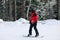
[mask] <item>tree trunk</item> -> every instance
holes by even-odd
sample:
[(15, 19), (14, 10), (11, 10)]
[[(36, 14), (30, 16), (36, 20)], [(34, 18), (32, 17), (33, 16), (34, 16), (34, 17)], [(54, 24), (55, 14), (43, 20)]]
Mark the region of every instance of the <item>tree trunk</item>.
[(16, 0), (15, 0), (14, 4), (15, 2), (15, 19), (16, 21), (17, 17), (16, 9), (17, 11), (16, 6)]
[(57, 0), (58, 12), (58, 18), (60, 21), (60, 0)]
[(30, 1), (27, 12), (27, 20), (28, 18), (29, 10), (31, 5), (31, 1), (33, 0), (30, 0)]
[(22, 1), (21, 10), (20, 8), (21, 13), (20, 11), (21, 17), (21, 18), (25, 18), (25, 0), (20, 0), (21, 3)]
[(12, 13), (12, 3), (11, 5), (12, 0), (9, 0), (9, 8), (10, 20), (12, 21), (13, 20)]

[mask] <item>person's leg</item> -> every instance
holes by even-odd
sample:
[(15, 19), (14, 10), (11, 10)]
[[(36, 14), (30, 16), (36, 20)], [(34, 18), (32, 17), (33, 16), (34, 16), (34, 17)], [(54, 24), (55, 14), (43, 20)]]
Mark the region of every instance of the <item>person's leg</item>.
[(36, 33), (35, 37), (39, 36), (39, 33), (36, 26), (37, 26), (37, 23), (34, 24), (34, 29)]
[(32, 35), (32, 30), (33, 24), (30, 24), (29, 32), (28, 36)]

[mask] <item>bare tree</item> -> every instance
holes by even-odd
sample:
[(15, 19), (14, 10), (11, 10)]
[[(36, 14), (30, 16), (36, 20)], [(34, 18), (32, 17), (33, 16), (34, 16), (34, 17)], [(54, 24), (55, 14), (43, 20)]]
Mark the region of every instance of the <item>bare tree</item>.
[(31, 4), (31, 1), (33, 0), (30, 0), (29, 3), (29, 4), (27, 12), (27, 18), (28, 20), (28, 15)]

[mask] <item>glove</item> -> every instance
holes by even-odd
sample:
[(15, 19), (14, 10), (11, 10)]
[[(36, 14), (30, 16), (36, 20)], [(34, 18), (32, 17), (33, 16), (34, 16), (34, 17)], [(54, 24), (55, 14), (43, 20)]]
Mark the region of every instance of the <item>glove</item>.
[(35, 23), (32, 19), (31, 23), (34, 24)]

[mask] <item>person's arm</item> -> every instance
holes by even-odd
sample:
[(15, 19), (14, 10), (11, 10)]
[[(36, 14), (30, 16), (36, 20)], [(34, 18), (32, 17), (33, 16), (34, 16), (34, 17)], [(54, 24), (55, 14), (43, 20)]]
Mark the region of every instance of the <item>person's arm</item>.
[(35, 18), (36, 23), (38, 20), (38, 14)]

